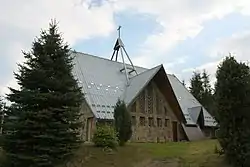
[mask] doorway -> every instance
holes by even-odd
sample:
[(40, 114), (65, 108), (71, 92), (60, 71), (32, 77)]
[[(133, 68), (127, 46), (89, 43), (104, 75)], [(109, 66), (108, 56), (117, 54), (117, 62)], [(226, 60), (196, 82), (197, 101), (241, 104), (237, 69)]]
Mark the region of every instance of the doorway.
[(178, 141), (178, 125), (176, 121), (172, 121), (172, 127), (173, 137), (173, 141), (176, 142)]
[(86, 133), (86, 141), (91, 141), (92, 133), (92, 126), (93, 118), (87, 118), (87, 122)]

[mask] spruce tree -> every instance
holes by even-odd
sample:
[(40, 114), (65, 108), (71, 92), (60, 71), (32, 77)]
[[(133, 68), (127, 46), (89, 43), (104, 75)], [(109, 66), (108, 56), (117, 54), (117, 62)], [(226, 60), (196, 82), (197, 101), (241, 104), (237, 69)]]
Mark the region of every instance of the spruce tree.
[(246, 167), (250, 167), (250, 101), (250, 69), (246, 64), (237, 62), (234, 57), (228, 55), (224, 60), (218, 67), (216, 74), (217, 81), (215, 85), (216, 116), (218, 122), (220, 126), (218, 137), (220, 143), (228, 159), (233, 162), (235, 166)]
[(119, 99), (118, 100), (115, 107), (114, 111), (115, 127), (116, 131), (118, 134), (119, 145), (122, 146), (131, 138), (132, 134), (132, 125), (130, 113), (128, 111), (124, 102)]
[(213, 115), (214, 115), (214, 109), (213, 105), (214, 107), (213, 95), (211, 86), (209, 76), (206, 71), (207, 70), (203, 70), (202, 74), (203, 90), (202, 94), (202, 98), (201, 102), (204, 107)]
[(192, 95), (201, 103), (202, 99), (202, 96), (204, 91), (202, 77), (200, 72), (194, 72), (191, 79), (190, 80), (190, 88), (189, 88)]
[(214, 109), (213, 105), (214, 107), (213, 101), (214, 103), (213, 97), (212, 90), (209, 78), (209, 76), (205, 70), (204, 69), (202, 73), (198, 72), (194, 72), (192, 77), (190, 80), (191, 85), (190, 87), (190, 91), (195, 98), (202, 104), (204, 108), (206, 108), (211, 115), (215, 115), (213, 113)]
[(4, 113), (5, 107), (5, 103), (4, 103), (2, 98), (0, 96), (0, 136), (2, 133), (3, 127), (4, 115), (5, 111)]
[(52, 20), (47, 31), (43, 30), (40, 36), (33, 41), (31, 52), (23, 52), (26, 61), (23, 65), (19, 64), (19, 73), (14, 73), (16, 79), (21, 89), (10, 88), (11, 93), (7, 97), (12, 104), (8, 109), (5, 123), (4, 124), (4, 130), (9, 133), (4, 133), (4, 138), (3, 147), (6, 152), (9, 167), (53, 167), (68, 159), (79, 146), (80, 144), (79, 128), (81, 127), (80, 112), (80, 106), (83, 99), (83, 95), (74, 78), (72, 72), (73, 64), (69, 46), (66, 44), (58, 31), (57, 23)]

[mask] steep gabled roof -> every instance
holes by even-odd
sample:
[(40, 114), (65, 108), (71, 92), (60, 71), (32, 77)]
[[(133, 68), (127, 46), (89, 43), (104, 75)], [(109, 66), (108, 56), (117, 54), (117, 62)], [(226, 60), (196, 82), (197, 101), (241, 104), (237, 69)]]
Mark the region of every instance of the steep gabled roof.
[(127, 87), (126, 88), (124, 94), (124, 100), (126, 104), (130, 104), (133, 99), (138, 95), (154, 76), (159, 70), (162, 66), (163, 65), (160, 65), (148, 70), (141, 73), (136, 76), (132, 77), (130, 80), (130, 85)]
[[(124, 99), (127, 104), (131, 102), (140, 90), (145, 86), (146, 82), (150, 80), (160, 67), (156, 67), (152, 69), (148, 70), (135, 66), (138, 76), (134, 73), (129, 74), (130, 84), (127, 88), (126, 82), (127, 83), (126, 77), (123, 71), (119, 71), (123, 68), (123, 63), (113, 61), (106, 59), (82, 53), (74, 52), (71, 54), (75, 57), (74, 60), (74, 64), (73, 73), (78, 80), (81, 87), (85, 95), (86, 100), (90, 106), (92, 111), (96, 118), (105, 119), (113, 119), (113, 110), (118, 98)], [(126, 66), (129, 67), (129, 65)]]
[(199, 108), (203, 107), (202, 108), (202, 109), (204, 117), (204, 122), (205, 126), (216, 126), (217, 124), (215, 121), (215, 120), (208, 112), (198, 101), (187, 89), (178, 79), (176, 76), (172, 75), (168, 75), (168, 77), (174, 90), (176, 96), (178, 100), (179, 104), (186, 119), (187, 123), (187, 124), (192, 125), (196, 124), (196, 117), (198, 113), (199, 115)]

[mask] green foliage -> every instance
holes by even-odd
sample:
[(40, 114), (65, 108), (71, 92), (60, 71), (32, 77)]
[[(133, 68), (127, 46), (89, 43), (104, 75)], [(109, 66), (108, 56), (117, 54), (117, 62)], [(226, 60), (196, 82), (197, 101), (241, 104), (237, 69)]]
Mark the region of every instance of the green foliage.
[(132, 134), (132, 125), (130, 113), (128, 111), (124, 102), (119, 99), (118, 100), (115, 107), (114, 111), (115, 127), (118, 134), (119, 144), (121, 146), (122, 146), (131, 138)]
[(218, 132), (218, 138), (224, 152), (227, 158), (233, 163), (237, 166), (247, 167), (250, 166), (250, 114), (250, 69), (246, 64), (237, 62), (232, 56), (228, 56), (219, 66), (216, 73), (217, 81), (215, 85), (215, 89), (216, 111), (216, 117), (220, 125), (220, 128)]
[(114, 148), (116, 147), (118, 143), (117, 142), (118, 138), (117, 140), (117, 135), (114, 128), (112, 126), (106, 125), (99, 125), (99, 127), (98, 125), (94, 134), (93, 139), (94, 144), (98, 147), (102, 147), (106, 148), (104, 147)]
[(190, 80), (190, 85), (191, 83), (190, 90), (190, 91), (195, 98), (200, 102), (202, 101), (202, 95), (204, 91), (202, 77), (201, 78), (201, 73), (197, 72), (194, 72), (192, 78)]
[(214, 115), (214, 102), (212, 90), (209, 78), (209, 76), (205, 70), (204, 69), (202, 73), (198, 72), (194, 72), (192, 77), (190, 80), (191, 85), (190, 87), (190, 91), (195, 98), (210, 112), (210, 114)]
[(73, 65), (69, 47), (63, 40), (58, 31), (56, 23), (52, 21), (48, 31), (42, 31), (40, 36), (34, 41), (30, 52), (23, 52), (26, 61), (23, 65), (19, 64), (19, 73), (14, 74), (21, 89), (16, 89), (10, 88), (11, 93), (6, 97), (13, 104), (7, 109), (4, 124), (3, 144), (2, 146), (5, 151), (9, 166), (14, 167), (24, 166), (27, 167), (53, 167), (72, 156), (74, 150), (78, 148), (80, 144), (79, 128), (81, 127), (82, 123), (79, 119), (81, 115), (80, 112), (80, 106), (83, 99), (83, 95), (74, 78), (72, 72)]
[[(6, 107), (5, 103), (4, 103), (2, 98), (0, 96), (0, 134), (2, 134), (2, 128), (4, 119), (3, 121), (4, 118), (5, 108), (5, 105)], [(0, 137), (0, 143), (1, 141), (1, 135)]]

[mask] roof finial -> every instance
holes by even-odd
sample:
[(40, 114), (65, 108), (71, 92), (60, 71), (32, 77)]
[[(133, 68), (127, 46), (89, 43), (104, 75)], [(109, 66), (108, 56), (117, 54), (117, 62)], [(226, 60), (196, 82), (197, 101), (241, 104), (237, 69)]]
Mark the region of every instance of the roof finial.
[(121, 27), (120, 24), (117, 30), (118, 30), (118, 37), (120, 38), (121, 33), (120, 35), (120, 33)]
[[(111, 59), (112, 61), (115, 55), (115, 61), (117, 61), (118, 57), (119, 50), (120, 52), (123, 64), (123, 68), (119, 71), (121, 72), (125, 71), (126, 79), (127, 79), (127, 83), (129, 86), (129, 79), (128, 75), (132, 73), (133, 72), (135, 72), (137, 75), (137, 72), (128, 54), (120, 37), (121, 37), (121, 27), (120, 25), (117, 29), (118, 33), (118, 37), (116, 41), (115, 45), (113, 49), (114, 49)], [(130, 63), (131, 67), (127, 66), (127, 64), (125, 62), (123, 52), (124, 52)]]

